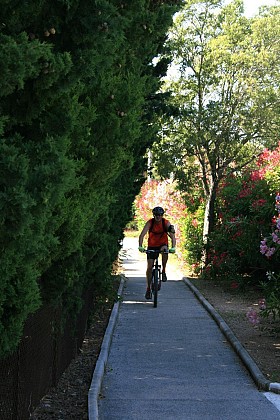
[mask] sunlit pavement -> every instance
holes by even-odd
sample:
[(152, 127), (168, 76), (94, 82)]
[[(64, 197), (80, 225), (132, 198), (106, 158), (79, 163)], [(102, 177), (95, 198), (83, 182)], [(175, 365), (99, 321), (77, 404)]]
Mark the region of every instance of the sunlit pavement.
[(98, 406), (99, 419), (107, 420), (152, 419), (170, 420), (179, 419), (228, 419), (232, 420), (263, 419), (280, 419), (280, 412), (256, 387), (248, 373), (215, 323), (182, 280), (182, 275), (176, 271), (172, 271), (170, 263), (167, 270), (168, 282), (163, 284), (159, 294), (158, 307), (154, 309), (152, 303), (144, 298), (145, 284), (146, 255), (139, 254), (137, 247), (137, 238), (125, 238), (123, 246), (123, 265), (127, 279), (117, 323), (114, 332)]

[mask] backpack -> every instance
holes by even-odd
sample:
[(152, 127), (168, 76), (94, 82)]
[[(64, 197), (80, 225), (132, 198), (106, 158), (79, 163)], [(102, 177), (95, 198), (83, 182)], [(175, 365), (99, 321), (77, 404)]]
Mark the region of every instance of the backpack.
[(153, 232), (153, 228), (155, 220), (153, 217), (151, 220), (151, 225), (149, 229), (149, 232), (151, 232), (155, 234), (161, 234), (161, 236), (164, 232), (166, 233), (170, 232), (175, 234), (175, 230), (174, 226), (170, 224), (170, 225), (167, 229), (165, 223), (166, 219), (164, 218), (162, 218), (162, 226), (163, 232)]
[(151, 225), (149, 229), (149, 232), (151, 232), (155, 234), (161, 234), (161, 236), (164, 232), (167, 233), (168, 231), (167, 227), (166, 229), (165, 220), (167, 219), (163, 218), (162, 219), (162, 228), (163, 232), (153, 232), (153, 228), (155, 221), (155, 220), (153, 217), (151, 220)]

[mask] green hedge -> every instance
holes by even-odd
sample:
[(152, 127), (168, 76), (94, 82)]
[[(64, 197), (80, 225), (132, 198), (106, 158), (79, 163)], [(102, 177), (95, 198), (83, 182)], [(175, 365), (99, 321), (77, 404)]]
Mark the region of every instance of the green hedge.
[(158, 68), (151, 65), (152, 60), (162, 49), (167, 28), (181, 2), (132, 0), (128, 2), (99, 0), (93, 1), (72, 0), (23, 2), (5, 0), (1, 5), (0, 57), (2, 65), (0, 96), (0, 154), (1, 158), (0, 199), (1, 254), (0, 275), (0, 332), (1, 338), (0, 355), (5, 355), (15, 349), (21, 335), (23, 324), (27, 317), (46, 301), (62, 305), (67, 312), (78, 310), (83, 290), (95, 283), (97, 288), (110, 270), (118, 252), (123, 229), (131, 217), (131, 205), (143, 181), (142, 175), (145, 165), (144, 154), (147, 147), (155, 138), (156, 127), (152, 125), (159, 80)]

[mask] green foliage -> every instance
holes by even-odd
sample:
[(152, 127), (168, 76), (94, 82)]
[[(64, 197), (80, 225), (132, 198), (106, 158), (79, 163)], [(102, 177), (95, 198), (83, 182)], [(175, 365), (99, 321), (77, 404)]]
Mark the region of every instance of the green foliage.
[(265, 281), (261, 283), (262, 288), (265, 298), (265, 307), (261, 314), (264, 317), (268, 317), (272, 315), (273, 319), (279, 321), (280, 317), (280, 283), (279, 274), (272, 272), (267, 272), (267, 277)]
[(135, 196), (140, 190), (145, 164), (144, 153), (154, 139), (156, 127), (151, 124), (155, 119), (154, 99), (159, 88), (159, 77), (151, 60), (162, 51), (166, 31), (180, 2), (172, 1), (159, 2), (142, 0), (123, 3), (118, 0), (100, 0), (93, 2), (70, 0), (20, 2), (4, 0), (1, 5), (0, 55), (2, 66), (0, 102), (1, 195), (0, 214), (1, 245), (0, 310), (1, 355), (9, 353), (17, 345), (25, 319), (44, 302), (62, 306), (65, 313), (77, 314), (85, 288), (95, 285), (96, 294), (106, 293), (104, 287), (119, 249), (125, 225), (131, 218), (131, 207)]
[(188, 213), (185, 218), (183, 222), (182, 230), (182, 234), (183, 250), (183, 258), (192, 269), (195, 273), (199, 273), (201, 268), (201, 263), (203, 247), (203, 228), (204, 206), (202, 205), (194, 212), (190, 212), (190, 208), (188, 208)]

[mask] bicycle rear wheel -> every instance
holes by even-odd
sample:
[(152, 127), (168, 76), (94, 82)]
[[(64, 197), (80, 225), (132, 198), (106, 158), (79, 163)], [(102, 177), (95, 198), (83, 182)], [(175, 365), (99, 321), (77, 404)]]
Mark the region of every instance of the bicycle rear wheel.
[(159, 275), (158, 270), (155, 269), (153, 272), (153, 284), (154, 302), (153, 300), (154, 304), (153, 306), (156, 308), (157, 307), (158, 297), (158, 289)]

